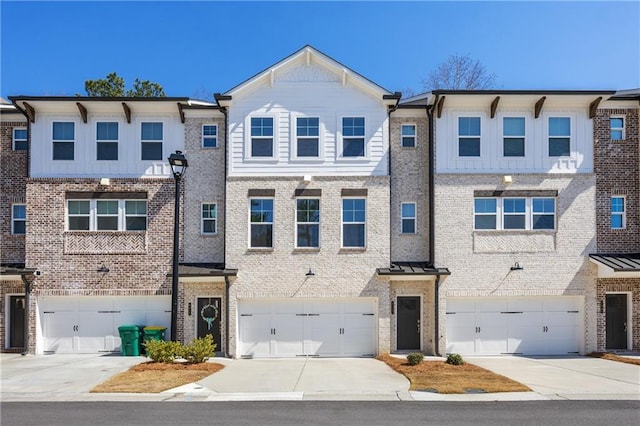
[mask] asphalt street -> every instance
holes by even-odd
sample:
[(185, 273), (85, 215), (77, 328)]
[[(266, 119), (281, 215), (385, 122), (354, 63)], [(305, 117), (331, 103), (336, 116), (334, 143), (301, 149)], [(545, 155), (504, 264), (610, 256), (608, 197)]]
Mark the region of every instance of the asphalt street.
[(65, 426), (137, 425), (146, 426), (179, 425), (250, 425), (254, 426), (319, 425), (407, 425), (411, 424), (430, 425), (569, 425), (582, 426), (614, 424), (618, 426), (637, 426), (640, 422), (640, 401), (593, 401), (531, 401), (509, 402), (347, 402), (306, 401), (286, 402), (196, 402), (192, 403), (168, 402), (42, 402), (34, 403), (26, 402), (4, 403), (0, 405), (0, 424), (9, 426), (56, 425)]

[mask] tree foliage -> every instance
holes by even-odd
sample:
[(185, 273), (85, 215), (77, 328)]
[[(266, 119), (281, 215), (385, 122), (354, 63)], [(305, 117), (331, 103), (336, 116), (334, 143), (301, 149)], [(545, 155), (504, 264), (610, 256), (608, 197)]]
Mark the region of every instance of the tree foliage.
[(468, 55), (460, 55), (456, 53), (451, 55), (434, 70), (430, 72), (427, 78), (422, 80), (424, 90), (449, 89), (464, 89), (469, 90), (490, 88), (495, 85), (496, 75), (488, 72), (483, 64), (478, 60), (473, 59)]
[(89, 80), (85, 80), (85, 89), (87, 96), (98, 97), (162, 97), (166, 96), (163, 87), (157, 83), (146, 80), (141, 81), (136, 77), (132, 89), (125, 90), (125, 82), (123, 78), (118, 76), (116, 72), (112, 72), (103, 79)]

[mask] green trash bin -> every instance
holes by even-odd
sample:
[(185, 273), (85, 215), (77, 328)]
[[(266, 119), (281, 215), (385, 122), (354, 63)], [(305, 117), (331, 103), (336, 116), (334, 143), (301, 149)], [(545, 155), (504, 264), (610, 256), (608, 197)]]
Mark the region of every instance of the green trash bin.
[(118, 328), (121, 340), (121, 352), (123, 356), (140, 356), (140, 330), (138, 326), (134, 325), (123, 325)]
[(146, 342), (152, 340), (165, 340), (166, 327), (158, 326), (147, 326), (143, 328), (144, 340)]

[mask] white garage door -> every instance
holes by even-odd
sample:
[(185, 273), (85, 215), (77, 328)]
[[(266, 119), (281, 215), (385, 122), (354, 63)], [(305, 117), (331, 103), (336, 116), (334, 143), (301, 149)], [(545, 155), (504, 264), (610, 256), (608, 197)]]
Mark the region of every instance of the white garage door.
[(582, 298), (563, 296), (557, 297), (488, 298), (448, 298), (446, 308), (447, 353), (487, 355), (506, 354), (541, 355), (563, 355), (579, 353), (581, 349), (582, 321)]
[(327, 300), (317, 299), (303, 300), (295, 299), (239, 300), (239, 337), (238, 352), (240, 357), (275, 357), (320, 356), (332, 357), (349, 356), (374, 356), (376, 352), (377, 331), (376, 324), (376, 300), (369, 298), (335, 299)]
[(120, 351), (121, 345), (118, 328), (122, 325), (150, 325), (167, 327), (167, 336), (170, 331), (170, 296), (88, 296), (84, 297), (66, 296), (39, 297), (38, 304), (44, 342), (44, 352), (67, 353), (90, 353)]

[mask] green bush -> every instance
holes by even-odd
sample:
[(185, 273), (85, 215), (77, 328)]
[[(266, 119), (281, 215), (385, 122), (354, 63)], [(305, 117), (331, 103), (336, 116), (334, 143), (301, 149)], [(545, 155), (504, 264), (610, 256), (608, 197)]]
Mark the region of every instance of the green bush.
[(457, 365), (461, 365), (465, 364), (465, 363), (461, 355), (454, 353), (452, 353), (447, 356), (446, 364)]
[(410, 366), (411, 365), (416, 365), (420, 364), (423, 360), (424, 356), (422, 353), (417, 352), (415, 353), (411, 353), (407, 355), (407, 360)]
[(173, 363), (175, 359), (183, 356), (184, 346), (179, 342), (159, 340), (150, 340), (144, 343), (147, 356), (156, 362), (160, 362)]
[(190, 363), (200, 363), (204, 362), (214, 355), (215, 350), (217, 346), (213, 341), (213, 336), (209, 334), (204, 337), (195, 339), (184, 348), (182, 355), (185, 360)]

